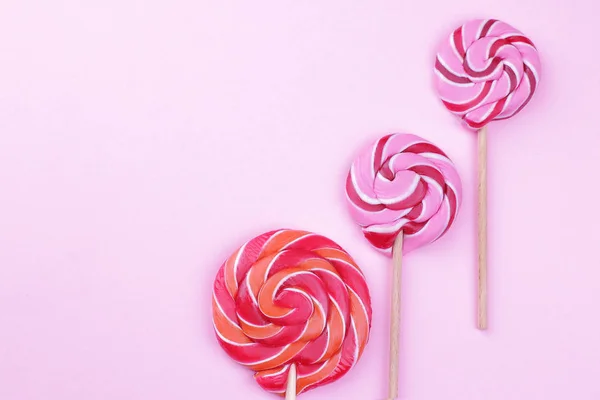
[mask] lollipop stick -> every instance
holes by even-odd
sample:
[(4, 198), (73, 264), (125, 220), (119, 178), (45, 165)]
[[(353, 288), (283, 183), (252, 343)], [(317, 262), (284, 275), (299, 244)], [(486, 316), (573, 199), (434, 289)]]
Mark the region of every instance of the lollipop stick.
[(296, 400), (296, 378), (297, 380), (296, 368), (295, 364), (292, 364), (288, 375), (286, 394), (285, 399), (288, 400)]
[(400, 302), (401, 280), (402, 255), (403, 239), (403, 232), (400, 231), (394, 243), (392, 255), (393, 255), (393, 268), (392, 291), (391, 304), (390, 327), (390, 353), (389, 376), (389, 399), (396, 399), (398, 396), (398, 381), (399, 359), (399, 339), (400, 317)]
[(478, 133), (478, 161), (479, 165), (478, 170), (478, 275), (477, 312), (477, 328), (481, 330), (487, 329), (487, 136), (486, 127), (483, 127)]

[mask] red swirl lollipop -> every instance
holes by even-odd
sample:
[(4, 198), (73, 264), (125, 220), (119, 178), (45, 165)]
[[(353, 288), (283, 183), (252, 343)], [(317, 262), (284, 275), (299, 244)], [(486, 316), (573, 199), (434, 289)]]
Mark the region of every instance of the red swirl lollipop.
[(263, 389), (293, 399), (300, 393), (337, 380), (346, 374), (358, 361), (368, 340), (372, 313), (370, 297), (364, 275), (351, 257), (338, 245), (326, 237), (308, 232), (282, 229), (260, 235), (246, 243), (227, 259), (217, 273), (213, 291), (213, 322), (218, 341), (227, 354), (234, 360), (255, 372), (254, 377)]

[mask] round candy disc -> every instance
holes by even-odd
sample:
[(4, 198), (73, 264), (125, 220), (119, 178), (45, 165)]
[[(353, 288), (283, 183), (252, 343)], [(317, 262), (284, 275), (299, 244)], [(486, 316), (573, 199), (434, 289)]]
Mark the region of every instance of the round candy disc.
[(369, 337), (371, 318), (371, 301), (364, 275), (351, 257), (338, 244), (323, 236), (299, 230), (278, 230), (263, 234), (247, 242), (228, 258), (218, 271), (214, 284), (213, 297), (213, 320), (217, 338), (221, 346), (231, 358), (255, 372), (255, 378), (262, 389), (284, 395), (289, 370), (292, 363), (297, 365), (297, 394), (337, 380), (356, 364), (362, 353)]
[(435, 86), (442, 101), (448, 110), (460, 117), (469, 128), (479, 130), (493, 120), (507, 119), (518, 113), (531, 99), (538, 85), (541, 69), (541, 65), (538, 52), (532, 41), (520, 31), (501, 21), (490, 19), (471, 20), (458, 28), (439, 46), (435, 67)]
[(354, 161), (347, 178), (346, 190), (349, 207), (352, 216), (362, 229), (364, 235), (372, 245), (378, 249), (390, 254), (395, 240), (400, 232), (404, 234), (403, 251), (407, 252), (436, 240), (446, 232), (455, 220), (461, 200), (461, 182), (454, 165), (442, 150), (426, 140), (411, 134), (392, 134), (383, 137), (363, 150)]

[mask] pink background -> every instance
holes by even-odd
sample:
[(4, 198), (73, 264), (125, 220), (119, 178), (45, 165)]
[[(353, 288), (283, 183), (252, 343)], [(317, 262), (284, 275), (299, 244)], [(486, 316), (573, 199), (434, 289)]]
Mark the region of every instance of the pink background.
[[(410, 1), (134, 1), (2, 1), (0, 15), (0, 400), (253, 399), (276, 398), (259, 390), (249, 371), (230, 362), (213, 339), (210, 311), (210, 286), (221, 261), (246, 239), (271, 228), (304, 228), (328, 235), (349, 250), (364, 269), (373, 292), (374, 318), (371, 340), (361, 362), (341, 381), (301, 396), (306, 400), (329, 399), (368, 400), (385, 398), (388, 327), (388, 260), (371, 250), (343, 208), (343, 181), (351, 158), (360, 145), (390, 131), (410, 131), (436, 142), (455, 160), (464, 180), (465, 200), (455, 227), (440, 241), (406, 257), (402, 311), (401, 398), (413, 400), (599, 399), (600, 361), (600, 272), (598, 261), (600, 210), (596, 200), (600, 151), (597, 117), (600, 86), (597, 16), (600, 10), (596, 0)], [(486, 334), (474, 330), (475, 243), (474, 170), (475, 136), (463, 130), (436, 99), (431, 88), (434, 44), (466, 18), (498, 17), (525, 31), (541, 49), (544, 69), (540, 89), (527, 109), (512, 120), (491, 125), (489, 140), (490, 312), (491, 328)]]

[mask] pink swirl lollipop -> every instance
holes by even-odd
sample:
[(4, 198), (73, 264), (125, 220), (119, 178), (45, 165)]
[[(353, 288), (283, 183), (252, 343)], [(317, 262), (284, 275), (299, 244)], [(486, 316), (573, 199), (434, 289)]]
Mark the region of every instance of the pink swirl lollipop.
[(454, 31), (447, 40), (442, 43), (438, 50), (434, 71), (435, 86), (443, 103), (449, 111), (460, 117), (469, 129), (478, 130), (479, 164), (479, 220), (478, 225), (479, 247), (478, 312), (477, 325), (479, 329), (487, 329), (487, 223), (486, 211), (487, 197), (486, 168), (487, 160), (486, 125), (492, 121), (510, 118), (523, 109), (531, 99), (538, 85), (541, 68), (538, 52), (532, 41), (520, 31), (501, 21), (490, 19), (480, 19), (468, 22)]
[(418, 136), (407, 134), (393, 134), (381, 138), (372, 146), (364, 150), (354, 161), (347, 178), (346, 190), (352, 216), (361, 227), (365, 236), (372, 245), (388, 254), (392, 253), (393, 244), (400, 232), (403, 232), (404, 242), (403, 249), (405, 253), (436, 240), (446, 232), (453, 222), (458, 211), (461, 193), (460, 179), (454, 165), (442, 150)]
[(506, 23), (491, 19), (470, 21), (455, 30), (439, 48), (435, 65), (435, 82), (438, 93), (446, 108), (461, 118), (469, 128), (477, 130), (482, 128), (492, 121), (510, 118), (524, 108), (532, 97), (538, 85), (541, 66), (538, 52), (532, 41), (519, 31)]
[(383, 137), (361, 152), (352, 164), (346, 183), (346, 190), (350, 213), (362, 229), (364, 235), (373, 246), (389, 255), (393, 255), (394, 261), (390, 342), (389, 398), (395, 399), (398, 394), (398, 347), (400, 284), (402, 254), (437, 240), (446, 232), (455, 220), (461, 201), (461, 181), (453, 164), (444, 152), (430, 142), (411, 134), (391, 134)]

